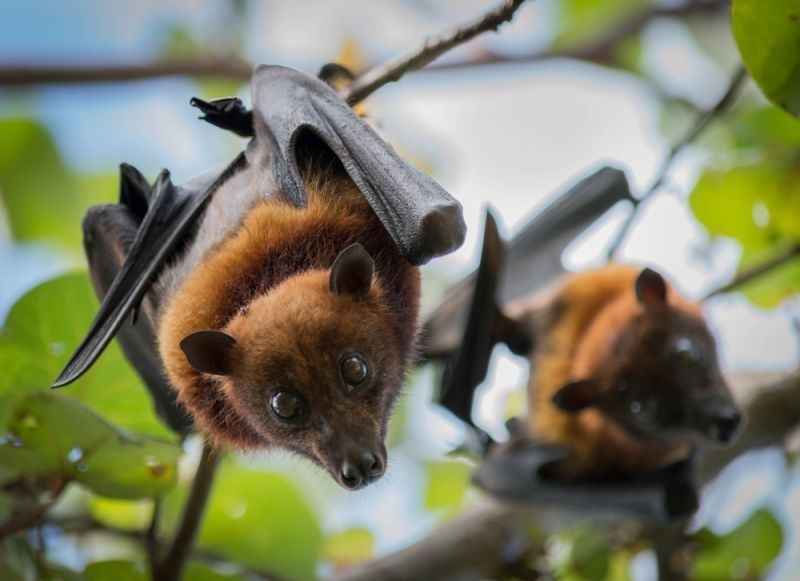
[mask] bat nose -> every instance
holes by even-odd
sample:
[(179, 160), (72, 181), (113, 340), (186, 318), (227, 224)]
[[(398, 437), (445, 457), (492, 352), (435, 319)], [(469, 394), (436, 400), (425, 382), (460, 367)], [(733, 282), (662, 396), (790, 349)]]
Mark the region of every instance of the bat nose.
[(736, 409), (729, 409), (717, 415), (713, 420), (711, 427), (711, 436), (721, 443), (730, 443), (738, 433), (742, 423), (742, 416)]
[(384, 472), (384, 463), (379, 457), (370, 452), (365, 452), (346, 458), (343, 462), (341, 468), (341, 482), (347, 488), (353, 490), (358, 490), (380, 478)]

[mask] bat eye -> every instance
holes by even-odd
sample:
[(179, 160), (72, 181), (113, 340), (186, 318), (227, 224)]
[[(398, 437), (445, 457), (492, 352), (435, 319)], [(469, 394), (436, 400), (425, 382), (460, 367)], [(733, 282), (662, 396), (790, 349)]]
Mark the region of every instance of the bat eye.
[(701, 359), (701, 354), (700, 349), (696, 343), (690, 339), (685, 337), (682, 337), (675, 342), (671, 351), (671, 358), (676, 362), (681, 365), (689, 367), (693, 366), (699, 363)]
[(642, 426), (650, 425), (655, 421), (658, 403), (654, 398), (648, 397), (649, 398), (640, 399), (636, 398), (631, 400), (629, 404), (629, 409), (636, 423)]
[(358, 355), (349, 355), (342, 361), (340, 370), (342, 378), (347, 385), (351, 387), (355, 387), (361, 384), (366, 378), (368, 374), (368, 367), (363, 358)]
[(286, 391), (277, 391), (272, 396), (270, 400), (270, 404), (273, 411), (276, 415), (283, 419), (291, 419), (305, 415), (306, 411), (300, 399), (296, 396)]

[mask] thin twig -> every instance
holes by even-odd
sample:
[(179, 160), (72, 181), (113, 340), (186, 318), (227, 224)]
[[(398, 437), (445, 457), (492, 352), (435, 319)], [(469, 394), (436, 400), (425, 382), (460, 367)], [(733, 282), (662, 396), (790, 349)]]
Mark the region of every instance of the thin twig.
[(503, 24), (511, 20), (524, 0), (504, 0), (498, 7), (470, 23), (428, 39), (419, 47), (400, 57), (370, 70), (355, 79), (344, 93), (343, 98), (351, 105), (356, 104), (384, 85), (398, 80), (408, 71), (422, 68), (449, 50), (489, 30), (495, 31)]
[(795, 258), (800, 257), (800, 242), (795, 244), (765, 261), (752, 267), (742, 271), (738, 274), (728, 283), (712, 291), (705, 296), (703, 301), (718, 294), (725, 293), (735, 289), (765, 274)]
[(674, 144), (667, 156), (663, 161), (654, 181), (644, 194), (633, 202), (634, 206), (630, 214), (619, 230), (608, 250), (607, 255), (609, 260), (614, 257), (620, 247), (625, 240), (636, 217), (641, 203), (650, 198), (662, 186), (675, 159), (682, 150), (700, 136), (712, 121), (728, 110), (735, 100), (747, 76), (744, 66), (740, 66), (732, 78), (725, 92), (713, 107), (700, 113), (694, 122), (679, 141)]
[(214, 477), (219, 459), (219, 455), (208, 442), (204, 442), (201, 458), (198, 467), (181, 519), (172, 542), (164, 558), (158, 566), (154, 579), (158, 581), (174, 581), (180, 579), (187, 560), (191, 553), (202, 521), (207, 501), (210, 495)]
[(49, 492), (49, 499), (45, 502), (38, 505), (30, 512), (20, 515), (13, 519), (4, 523), (0, 524), (0, 538), (26, 529), (36, 524), (55, 503), (59, 499), (61, 494), (69, 483), (69, 479), (60, 476)]

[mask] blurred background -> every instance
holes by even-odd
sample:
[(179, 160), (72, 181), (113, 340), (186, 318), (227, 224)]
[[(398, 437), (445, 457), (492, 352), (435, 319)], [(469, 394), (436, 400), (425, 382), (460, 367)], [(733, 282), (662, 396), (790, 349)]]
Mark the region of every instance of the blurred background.
[[(47, 511), (43, 524), (2, 538), (2, 578), (145, 576), (141, 535), (150, 523), (154, 495), (163, 497), (161, 521), (173, 524), (199, 453), (199, 442), (189, 441), (184, 455), (155, 417), (145, 391), (116, 348), (110, 349), (91, 373), (51, 401), (45, 390), (83, 334), (97, 306), (85, 272), (79, 221), (90, 205), (117, 201), (119, 162), (133, 163), (150, 179), (167, 167), (177, 183), (236, 156), (246, 141), (197, 120), (188, 99), (237, 95), (249, 104), (248, 72), (253, 63), (278, 63), (313, 74), (331, 60), (361, 72), (493, 7), (489, 0), (222, 1), (168, 0), (134, 2), (6, 0), (0, 20), (0, 320), (5, 320), (0, 342), (0, 419), (10, 435), (18, 428), (39, 434), (42, 449), (25, 450), (9, 435), (0, 442), (0, 519)], [(522, 5), (513, 22), (452, 51), (428, 68), (381, 88), (359, 108), (399, 152), (435, 177), (463, 206), (469, 234), (461, 250), (424, 267), (424, 311), (431, 311), (447, 287), (476, 266), (483, 208), (491, 203), (507, 236), (569, 184), (605, 164), (622, 168), (639, 196), (651, 186), (671, 148), (703, 112), (724, 94), (741, 61), (731, 32), (729, 3), (715, 0), (535, 0)], [(464, 435), (458, 421), (432, 403), (435, 370), (414, 370), (392, 423), (388, 474), (358, 495), (345, 492), (320, 471), (286, 454), (231, 455), (224, 460), (188, 579), (270, 577), (309, 579), (406, 547), (475, 503), (482, 494), (470, 486), (471, 460), (449, 455)], [(675, 157), (662, 186), (642, 204), (617, 254), (618, 259), (656, 267), (690, 298), (699, 299), (731, 280), (736, 273), (795, 246), (800, 238), (800, 122), (767, 101), (749, 80), (734, 106)], [(766, 448), (740, 457), (707, 489), (692, 525), (699, 546), (694, 578), (790, 579), (800, 568), (800, 474), (790, 445)], [(800, 260), (787, 257), (778, 267), (729, 293), (716, 295), (705, 304), (727, 373), (752, 376), (756, 385), (798, 368)], [(573, 526), (547, 539), (544, 564), (559, 577), (654, 579), (656, 558), (646, 545), (617, 548)], [(527, 364), (499, 349), (475, 409), (481, 425), (497, 439), (505, 437), (504, 419), (523, 411)], [(599, 266), (632, 208), (622, 203), (567, 249), (562, 261), (570, 271)], [(120, 428), (147, 438), (145, 447), (95, 450), (85, 442)], [(590, 560), (577, 555), (591, 545)]]

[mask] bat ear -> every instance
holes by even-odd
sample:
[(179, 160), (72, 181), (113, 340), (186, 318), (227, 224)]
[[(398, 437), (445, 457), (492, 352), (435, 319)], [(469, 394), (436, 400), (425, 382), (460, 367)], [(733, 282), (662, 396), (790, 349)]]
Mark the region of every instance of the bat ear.
[(561, 410), (567, 412), (577, 412), (583, 409), (598, 404), (598, 386), (593, 380), (578, 380), (567, 383), (556, 392), (552, 398), (552, 402)]
[(644, 268), (638, 276), (635, 285), (636, 296), (639, 303), (648, 308), (662, 307), (666, 304), (667, 286), (662, 276), (655, 271), (649, 268)]
[(198, 371), (215, 375), (231, 375), (234, 368), (234, 355), (237, 348), (237, 341), (231, 336), (221, 331), (215, 330), (202, 330), (190, 334), (181, 341), (180, 346), (191, 366)]
[(374, 265), (372, 258), (360, 244), (354, 243), (341, 252), (336, 258), (331, 268), (329, 287), (332, 293), (339, 295), (346, 295), (356, 298), (363, 298), (367, 296), (371, 288)]

